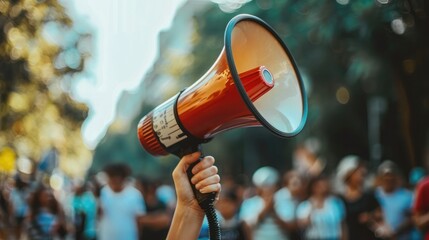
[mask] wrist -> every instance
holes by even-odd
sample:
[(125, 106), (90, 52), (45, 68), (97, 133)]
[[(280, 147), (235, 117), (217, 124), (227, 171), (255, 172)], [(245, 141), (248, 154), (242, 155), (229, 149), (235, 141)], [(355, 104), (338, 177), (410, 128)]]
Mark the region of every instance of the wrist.
[(204, 217), (204, 213), (202, 210), (198, 210), (194, 208), (189, 206), (185, 206), (178, 203), (176, 208), (167, 238), (167, 240), (182, 239), (197, 239), (203, 222)]
[(179, 203), (178, 202), (176, 208), (175, 212), (186, 218), (199, 219), (203, 219), (205, 215), (204, 211), (198, 206), (191, 206)]

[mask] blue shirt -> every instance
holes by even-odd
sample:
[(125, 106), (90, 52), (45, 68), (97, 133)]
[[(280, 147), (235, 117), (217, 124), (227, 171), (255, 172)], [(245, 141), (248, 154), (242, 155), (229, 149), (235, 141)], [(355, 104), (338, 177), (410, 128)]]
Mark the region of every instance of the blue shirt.
[(97, 210), (97, 203), (95, 198), (91, 192), (87, 191), (81, 195), (77, 196), (76, 194), (73, 199), (73, 208), (76, 213), (81, 212), (85, 213), (86, 219), (85, 217), (84, 235), (89, 238), (92, 238), (96, 236), (96, 232)]
[[(405, 219), (408, 218), (411, 213), (412, 206), (413, 200), (413, 196), (411, 192), (403, 188), (399, 188), (391, 193), (387, 193), (380, 187), (378, 187), (375, 192), (376, 197), (380, 204), (383, 211), (385, 221), (389, 226), (392, 230), (396, 231), (398, 227), (402, 224)], [(399, 239), (409, 239), (410, 235), (401, 235)]]
[(53, 227), (56, 223), (57, 219), (57, 216), (44, 209), (43, 209), (37, 214), (36, 219), (37, 223), (39, 226), (42, 232), (46, 235), (51, 236), (51, 232), (53, 228)]

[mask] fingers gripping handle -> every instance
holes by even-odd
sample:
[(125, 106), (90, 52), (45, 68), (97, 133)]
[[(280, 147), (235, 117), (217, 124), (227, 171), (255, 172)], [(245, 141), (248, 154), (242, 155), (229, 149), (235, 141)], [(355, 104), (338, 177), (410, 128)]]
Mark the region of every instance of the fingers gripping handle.
[[(205, 213), (209, 224), (209, 235), (211, 240), (221, 240), (221, 235), (220, 226), (217, 217), (214, 206), (214, 202), (216, 198), (216, 192), (206, 193), (202, 193), (196, 189), (194, 184), (192, 184), (191, 180), (194, 174), (192, 174), (192, 170), (198, 163), (202, 161), (203, 157), (202, 154), (199, 159), (190, 165), (187, 170), (188, 179), (195, 197), (199, 205)], [(201, 145), (193, 146), (187, 148), (181, 149), (177, 155), (182, 158), (184, 155), (189, 154), (193, 152), (200, 151), (201, 153)]]
[(216, 192), (206, 193), (202, 193), (198, 190), (196, 189), (194, 184), (192, 184), (191, 179), (194, 175), (191, 170), (203, 159), (202, 155), (198, 160), (193, 163), (188, 167), (187, 172), (188, 177), (192, 190), (197, 201), (201, 208), (204, 210), (206, 209), (213, 204), (216, 198)]

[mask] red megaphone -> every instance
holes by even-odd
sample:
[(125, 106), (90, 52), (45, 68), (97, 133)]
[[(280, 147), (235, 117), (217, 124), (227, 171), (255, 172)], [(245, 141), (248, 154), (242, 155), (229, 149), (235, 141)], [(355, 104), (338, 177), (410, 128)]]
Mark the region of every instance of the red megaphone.
[(219, 133), (229, 129), (245, 127), (263, 126), (281, 137), (290, 137), (298, 134), (305, 124), (307, 113), (307, 102), (303, 84), (295, 63), (288, 49), (271, 27), (258, 18), (248, 15), (238, 15), (228, 23), (225, 33), (225, 45), (218, 58), (209, 71), (191, 86), (169, 99), (142, 118), (138, 126), (138, 137), (143, 147), (150, 153), (154, 155), (164, 155), (171, 153), (182, 156), (181, 150), (206, 142)]

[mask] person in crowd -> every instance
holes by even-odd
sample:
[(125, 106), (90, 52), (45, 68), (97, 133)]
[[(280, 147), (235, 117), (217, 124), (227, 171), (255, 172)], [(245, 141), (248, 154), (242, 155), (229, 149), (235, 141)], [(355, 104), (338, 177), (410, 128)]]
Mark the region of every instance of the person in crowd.
[(341, 197), (344, 203), (346, 211), (346, 220), (348, 232), (347, 236), (349, 240), (360, 240), (365, 239), (367, 240), (385, 238), (390, 236), (391, 232), (384, 223), (382, 210), (378, 201), (376, 198), (374, 191), (367, 191), (364, 188), (364, 182), (367, 170), (359, 157), (354, 155), (350, 155), (343, 158), (338, 166), (337, 173), (338, 181), (341, 181), (345, 185), (341, 193)]
[(323, 171), (326, 166), (326, 160), (320, 156), (321, 144), (320, 140), (314, 137), (312, 137), (307, 139), (302, 143), (297, 146), (293, 153), (292, 163), (293, 165), (293, 169), (303, 176), (311, 178), (311, 177), (318, 176)]
[(275, 193), (275, 202), (283, 202), (287, 206), (291, 206), (279, 210), (283, 211), (285, 216), (289, 216), (290, 220), (290, 231), (289, 235), (291, 240), (300, 239), (300, 232), (298, 227), (296, 223), (296, 210), (299, 204), (302, 200), (306, 198), (306, 180), (298, 171), (292, 170), (285, 173), (283, 177), (283, 187)]
[[(98, 176), (93, 176), (87, 183), (87, 184), (93, 195), (96, 199), (99, 199), (100, 197), (102, 188), (107, 184), (107, 176), (106, 178), (106, 182), (100, 182), (100, 180), (96, 177)], [(104, 174), (102, 175), (107, 175), (103, 172), (99, 172), (102, 173)]]
[(176, 194), (173, 186), (167, 183), (162, 183), (161, 185), (157, 187), (156, 194), (157, 198), (164, 204), (165, 204), (168, 210), (168, 211), (173, 212), (175, 208), (176, 204)]
[(252, 177), (252, 180), (257, 189), (257, 195), (248, 199), (243, 202), (240, 214), (240, 218), (246, 222), (253, 230), (252, 237), (256, 240), (277, 239), (281, 240), (285, 239), (289, 239), (288, 231), (293, 228), (293, 207), (290, 203), (282, 201), (277, 202), (274, 197), (275, 193), (278, 189), (279, 174), (273, 167), (262, 167), (255, 172)]
[(20, 239), (24, 229), (24, 221), (28, 214), (28, 199), (30, 192), (27, 183), (23, 181), (21, 177), (18, 174), (15, 178), (15, 186), (11, 189), (9, 197), (10, 211), (8, 211), (12, 213), (15, 233), (15, 238)]
[[(200, 153), (196, 152), (185, 156), (181, 159), (172, 174), (177, 195), (177, 203), (172, 222), (166, 240), (189, 239), (197, 239), (204, 219), (204, 212), (200, 207), (194, 196), (186, 171), (192, 163), (198, 160)], [(202, 193), (214, 192), (219, 193), (221, 189), (220, 178), (217, 173), (218, 169), (214, 164), (215, 158), (208, 156), (203, 158), (200, 162), (193, 167), (192, 172), (194, 175), (191, 180), (193, 184), (195, 184), (196, 189)]]
[(157, 195), (157, 187), (156, 183), (150, 180), (146, 179), (141, 179), (138, 183), (138, 187), (142, 194), (143, 194), (145, 207), (146, 209), (146, 215), (145, 215), (139, 219), (140, 228), (140, 239), (164, 240), (167, 235), (171, 219), (171, 215), (168, 208), (166, 204), (159, 199)]
[(220, 198), (216, 206), (217, 209), (222, 217), (220, 225), (221, 227), (221, 239), (226, 240), (251, 240), (251, 232), (249, 226), (243, 221), (239, 219), (238, 212), (240, 207), (241, 201), (237, 194), (237, 190), (233, 187), (228, 189), (223, 190), (220, 194)]
[(96, 232), (97, 210), (97, 202), (92, 192), (87, 189), (87, 184), (84, 182), (78, 182), (75, 187), (74, 194), (72, 201), (72, 205), (74, 214), (75, 238), (77, 240), (96, 240)]
[(385, 221), (387, 225), (392, 231), (392, 237), (398, 240), (402, 240), (411, 239), (412, 222), (411, 213), (413, 198), (413, 194), (408, 190), (400, 186), (398, 182), (400, 177), (400, 173), (396, 164), (386, 159), (378, 168), (377, 174), (379, 179), (380, 186), (378, 186), (375, 192), (377, 198), (382, 208)]
[(36, 240), (42, 240), (53, 239), (57, 238), (64, 239), (67, 233), (65, 218), (63, 211), (57, 200), (55, 198), (51, 189), (44, 186), (40, 184), (32, 194), (29, 199), (29, 207), (30, 209), (28, 221), (27, 236), (29, 239)]
[(424, 237), (424, 240), (429, 240), (429, 177), (427, 177), (420, 181), (420, 182), (417, 187), (415, 195), (415, 200), (413, 208), (413, 214), (414, 222), (416, 226), (422, 233)]
[(104, 170), (108, 177), (107, 185), (101, 189), (99, 203), (99, 213), (100, 217), (99, 232), (98, 234), (101, 240), (115, 240), (119, 239), (136, 240), (138, 239), (138, 219), (146, 213), (143, 197), (139, 191), (127, 182), (128, 178), (131, 174), (131, 170), (127, 165), (119, 163), (106, 166), (105, 170)]
[(322, 176), (314, 177), (310, 182), (309, 187), (310, 197), (305, 201), (299, 204), (297, 211), (298, 224), (301, 229), (303, 229), (303, 239), (322, 240), (336, 240), (345, 239), (345, 208), (343, 202), (338, 198), (332, 195), (330, 189), (330, 184), (329, 180), (326, 176), (320, 175)]

